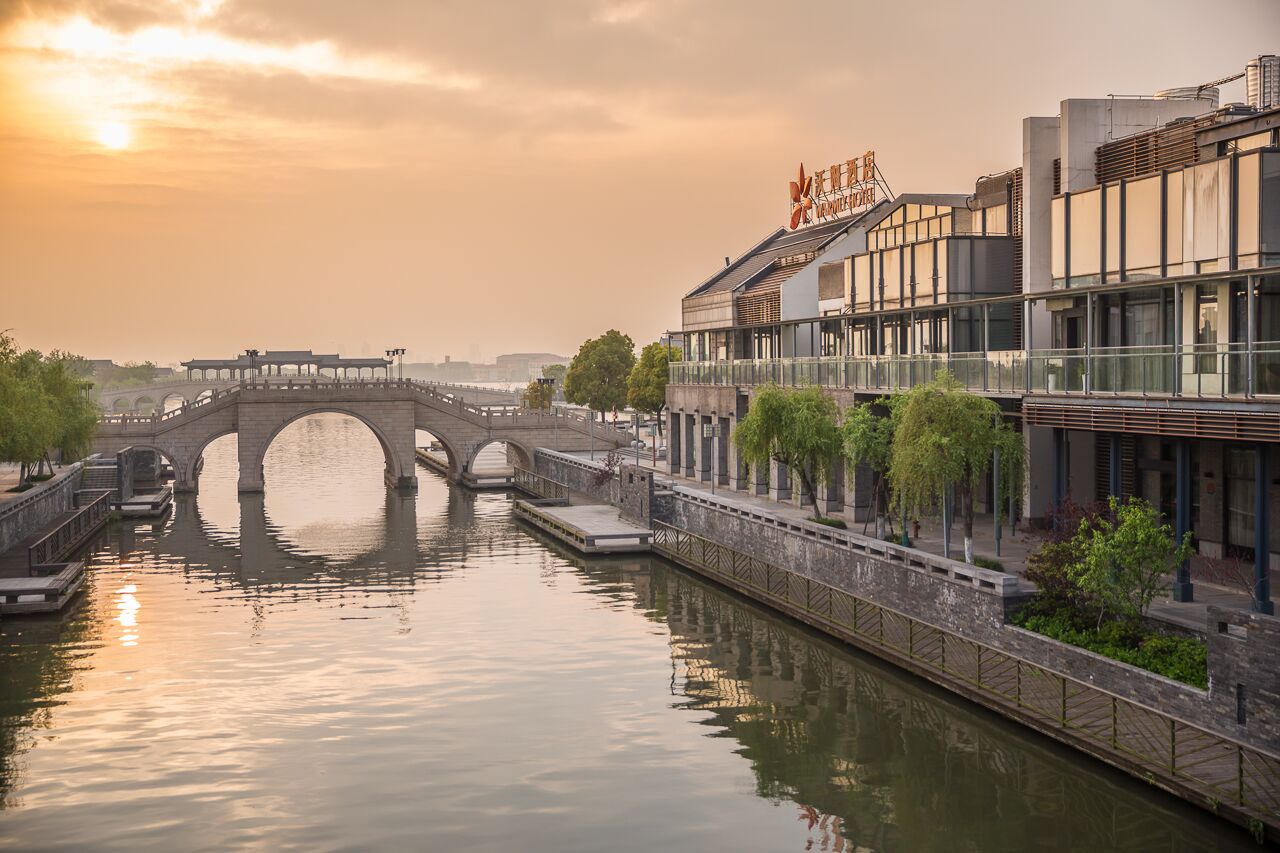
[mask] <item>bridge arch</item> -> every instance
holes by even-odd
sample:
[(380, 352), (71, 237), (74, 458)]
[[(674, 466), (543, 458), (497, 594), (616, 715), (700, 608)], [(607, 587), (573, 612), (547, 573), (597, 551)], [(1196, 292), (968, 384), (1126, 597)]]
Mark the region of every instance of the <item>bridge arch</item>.
[(179, 391), (170, 391), (162, 396), (158, 403), (158, 411), (162, 413), (170, 410), (172, 402), (174, 408), (179, 407), (187, 402), (187, 399), (183, 393)]
[(240, 469), (239, 491), (261, 491), (264, 486), (264, 464), (266, 452), (282, 430), (297, 421), (312, 415), (327, 413), (335, 413), (350, 417), (364, 424), (375, 436), (383, 451), (385, 463), (385, 478), (390, 485), (416, 485), (416, 471), (411, 440), (407, 448), (402, 448), (389, 436), (385, 427), (379, 420), (348, 406), (319, 403), (299, 408), (272, 422), (266, 430), (241, 424), (238, 430)]
[(111, 403), (111, 410), (115, 413), (120, 414), (132, 412), (133, 407), (133, 401), (127, 397), (118, 397)]
[[(456, 480), (462, 471), (467, 460), (465, 453), (461, 452), (455, 443), (436, 429), (417, 425), (415, 429), (415, 460), (416, 458), (416, 448), (430, 446), (422, 443), (425, 438), (439, 443), (446, 457), (448, 471), (446, 476), (450, 480)], [(428, 463), (424, 462), (429, 467), (434, 467)]]
[(468, 473), (474, 473), (477, 458), (484, 449), (494, 444), (505, 444), (509, 451), (514, 451), (517, 465), (527, 470), (533, 471), (534, 450), (522, 441), (508, 437), (494, 437), (479, 442), (472, 449), (464, 469)]

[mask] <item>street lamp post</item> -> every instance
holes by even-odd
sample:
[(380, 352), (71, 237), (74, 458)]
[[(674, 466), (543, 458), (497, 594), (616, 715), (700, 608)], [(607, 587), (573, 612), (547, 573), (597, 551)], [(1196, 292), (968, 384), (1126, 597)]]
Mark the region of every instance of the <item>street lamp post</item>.
[(245, 353), (249, 360), (251, 373), (255, 382), (257, 377), (256, 368), (256, 361), (255, 361), (259, 354), (258, 349), (246, 349)]
[(403, 381), (403, 356), (406, 352), (406, 348), (392, 348), (385, 351), (386, 355), (389, 359), (398, 357), (398, 380)]

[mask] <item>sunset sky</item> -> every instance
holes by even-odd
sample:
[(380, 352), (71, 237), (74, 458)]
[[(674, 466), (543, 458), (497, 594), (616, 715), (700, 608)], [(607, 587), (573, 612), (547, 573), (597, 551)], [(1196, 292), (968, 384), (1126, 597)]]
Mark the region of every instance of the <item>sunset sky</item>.
[[(1280, 2), (1237, 0), (1207, 7), (1202, 0), (1028, 2), (757, 2), (746, 0), (134, 0), (0, 2), (0, 324), (26, 345), (124, 361), (230, 356), (249, 347), (362, 353), (405, 345), (411, 360), (467, 359), (530, 350), (571, 354), (583, 338), (617, 326), (642, 344), (679, 323), (679, 297), (785, 219), (787, 182), (799, 161), (819, 167), (873, 149), (894, 191), (971, 192), (974, 177), (1018, 165), (1022, 116), (1056, 114), (1058, 100), (1193, 85), (1241, 71), (1249, 56), (1280, 51)], [(1242, 81), (1224, 86), (1223, 101), (1244, 100)]]

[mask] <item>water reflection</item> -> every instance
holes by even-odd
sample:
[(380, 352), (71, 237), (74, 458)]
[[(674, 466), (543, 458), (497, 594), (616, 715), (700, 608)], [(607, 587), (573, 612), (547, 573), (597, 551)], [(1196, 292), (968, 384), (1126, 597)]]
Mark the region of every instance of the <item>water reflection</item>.
[[(974, 851), (1083, 850), (1170, 851), (1251, 849), (1243, 834), (773, 615), (696, 577), (644, 556), (586, 561), (511, 521), (508, 495), (457, 490), (422, 469), (416, 497), (381, 488), (381, 449), (335, 429), (299, 430), (278, 465), (268, 458), (266, 496), (234, 492), (234, 455), (208, 454), (200, 495), (182, 498), (162, 522), (119, 525), (93, 547), (90, 578), (78, 607), (58, 619), (6, 621), (0, 631), (0, 847), (408, 849)], [(331, 437), (351, 461), (339, 485), (315, 456)]]

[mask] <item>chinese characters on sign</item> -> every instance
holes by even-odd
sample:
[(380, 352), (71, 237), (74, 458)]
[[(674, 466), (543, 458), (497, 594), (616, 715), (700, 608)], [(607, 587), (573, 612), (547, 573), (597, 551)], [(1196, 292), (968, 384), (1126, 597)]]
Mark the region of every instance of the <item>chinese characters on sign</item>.
[(842, 164), (838, 163), (807, 176), (802, 163), (796, 180), (790, 182), (791, 217), (790, 226), (793, 230), (814, 221), (823, 222), (859, 211), (875, 204), (877, 195), (875, 151), (868, 151), (861, 157), (848, 159)]

